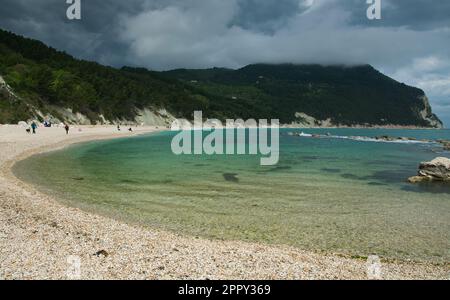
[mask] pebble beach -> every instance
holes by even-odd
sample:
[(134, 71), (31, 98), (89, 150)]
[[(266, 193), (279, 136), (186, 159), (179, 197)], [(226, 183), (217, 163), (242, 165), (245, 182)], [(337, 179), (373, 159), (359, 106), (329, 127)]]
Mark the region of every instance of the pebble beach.
[[(316, 253), (281, 245), (269, 245), (237, 241), (211, 240), (200, 237), (183, 235), (159, 229), (126, 223), (63, 205), (52, 196), (41, 193), (33, 186), (17, 179), (10, 170), (14, 163), (35, 154), (62, 148), (71, 144), (94, 140), (116, 138), (154, 132), (163, 129), (155, 127), (134, 127), (132, 133), (125, 130), (118, 132), (115, 126), (78, 126), (71, 128), (68, 135), (59, 127), (45, 128), (39, 127), (35, 135), (27, 133), (23, 127), (14, 125), (0, 125), (0, 279), (372, 279), (366, 257), (350, 257), (336, 253)], [(450, 279), (450, 265), (405, 261), (381, 261), (381, 268), (375, 279)], [(73, 261), (78, 262), (77, 272), (73, 272)]]

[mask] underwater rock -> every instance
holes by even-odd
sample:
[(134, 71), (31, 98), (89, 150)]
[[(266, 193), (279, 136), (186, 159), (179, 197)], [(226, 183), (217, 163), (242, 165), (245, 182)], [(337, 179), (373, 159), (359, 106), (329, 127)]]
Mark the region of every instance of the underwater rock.
[(394, 141), (398, 139), (399, 138), (392, 137), (385, 135), (383, 136), (379, 136), (375, 137), (376, 140), (387, 141)]
[(438, 140), (437, 142), (443, 145), (444, 150), (449, 151), (450, 151), (450, 141), (444, 140)]
[(415, 184), (416, 183), (420, 183), (426, 181), (430, 181), (430, 178), (422, 176), (414, 176), (409, 178), (408, 177), (408, 182), (411, 183)]
[(237, 178), (238, 174), (234, 173), (224, 173), (222, 174), (224, 178), (226, 181), (235, 182), (235, 183), (239, 182), (239, 178)]

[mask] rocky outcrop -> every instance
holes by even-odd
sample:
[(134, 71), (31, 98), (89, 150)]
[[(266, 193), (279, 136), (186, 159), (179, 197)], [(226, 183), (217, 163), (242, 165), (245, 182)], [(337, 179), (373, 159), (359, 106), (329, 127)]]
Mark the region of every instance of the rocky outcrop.
[(419, 167), (418, 176), (415, 176), (408, 179), (409, 183), (416, 183), (426, 181), (437, 181), (450, 183), (450, 159), (443, 157), (439, 157), (429, 162), (422, 162)]
[(318, 120), (315, 118), (305, 113), (301, 112), (296, 112), (295, 115), (295, 121), (290, 124), (291, 127), (300, 127), (304, 128), (317, 127), (333, 127), (338, 125), (333, 124), (331, 120), (331, 118), (329, 118), (325, 120)]
[(424, 139), (418, 140), (417, 138), (409, 137), (395, 137), (385, 135), (381, 136), (378, 136), (374, 138), (378, 141), (393, 142), (397, 141), (410, 142), (414, 141), (417, 142), (429, 143), (433, 143), (436, 141), (432, 140)]
[(419, 99), (424, 102), (423, 103), (424, 109), (420, 111), (419, 112), (420, 117), (429, 124), (430, 127), (441, 129), (443, 128), (443, 124), (441, 120), (434, 114), (432, 113), (432, 109), (428, 99), (427, 96), (424, 95), (419, 97)]
[(374, 138), (379, 141), (384, 141), (388, 142), (393, 141), (413, 141), (427, 143), (435, 143), (440, 144), (442, 145), (444, 150), (449, 151), (450, 151), (450, 141), (446, 140), (442, 140), (422, 139), (418, 139), (410, 137), (400, 137), (382, 136), (378, 136)]
[[(102, 114), (98, 115), (98, 120), (93, 124), (100, 124), (111, 125), (115, 124), (130, 125), (162, 126), (170, 126), (175, 117), (166, 110), (165, 109), (145, 108), (140, 110), (136, 110), (136, 118), (131, 120), (123, 119), (107, 120)], [(68, 108), (51, 107), (51, 109), (58, 117), (50, 113), (44, 114), (39, 111), (36, 112), (40, 119), (47, 120), (54, 124), (58, 124), (62, 122), (66, 122), (70, 124), (88, 125), (92, 125), (91, 120), (85, 115), (78, 112), (74, 112), (72, 109)]]

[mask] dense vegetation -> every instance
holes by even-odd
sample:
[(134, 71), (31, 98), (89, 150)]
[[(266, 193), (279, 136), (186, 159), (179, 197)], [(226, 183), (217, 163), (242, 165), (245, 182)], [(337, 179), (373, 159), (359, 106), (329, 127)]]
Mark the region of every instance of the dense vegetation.
[(382, 74), (369, 65), (353, 67), (338, 66), (300, 65), (287, 64), (279, 65), (258, 64), (250, 65), (238, 70), (217, 69), (203, 70), (175, 70), (163, 73), (167, 76), (177, 78), (201, 89), (212, 95), (218, 94), (237, 99), (241, 102), (250, 104), (250, 107), (259, 107), (260, 116), (277, 116), (283, 122), (291, 122), (294, 117), (294, 112), (303, 112), (320, 120), (331, 118), (334, 124), (340, 123), (348, 125), (355, 124), (392, 124), (425, 126), (429, 124), (419, 116), (418, 112), (425, 108), (424, 104), (420, 97), (425, 95), (422, 90), (402, 84)]
[[(40, 42), (25, 38), (0, 30), (0, 74), (19, 96), (32, 106), (45, 113), (58, 114), (51, 108), (56, 107), (70, 108), (87, 116), (93, 121), (98, 120), (100, 114), (104, 115), (106, 119), (113, 120), (120, 118), (125, 119), (134, 119), (137, 108), (151, 107), (156, 108), (166, 108), (178, 116), (188, 115), (195, 109), (203, 109), (207, 100), (201, 93), (197, 94), (194, 88), (189, 87), (179, 81), (162, 77), (155, 73), (146, 71), (141, 73), (139, 69), (125, 68), (121, 70), (77, 59), (49, 47)], [(13, 122), (23, 118), (22, 114), (17, 115), (13, 110), (6, 121)], [(7, 108), (5, 103), (1, 105), (2, 111)], [(2, 103), (6, 102), (4, 97)]]
[(100, 121), (100, 115), (111, 121), (122, 119), (134, 120), (138, 108), (165, 108), (177, 117), (191, 117), (194, 110), (202, 110), (205, 116), (219, 118), (279, 118), (282, 123), (295, 122), (295, 112), (303, 112), (318, 119), (331, 118), (334, 123), (349, 124), (391, 124), (429, 126), (417, 113), (425, 108), (419, 97), (425, 94), (421, 90), (401, 84), (383, 75), (370, 66), (348, 67), (338, 66), (326, 67), (315, 65), (269, 65), (265, 64), (251, 65), (238, 70), (216, 68), (204, 70), (177, 70), (165, 72), (156, 72), (141, 68), (125, 67), (118, 69), (78, 59), (49, 47), (40, 42), (0, 30), (0, 74), (19, 97), (15, 100), (0, 91), (0, 122), (15, 122), (32, 117), (34, 109), (62, 118), (55, 107), (70, 108), (85, 115), (93, 122)]

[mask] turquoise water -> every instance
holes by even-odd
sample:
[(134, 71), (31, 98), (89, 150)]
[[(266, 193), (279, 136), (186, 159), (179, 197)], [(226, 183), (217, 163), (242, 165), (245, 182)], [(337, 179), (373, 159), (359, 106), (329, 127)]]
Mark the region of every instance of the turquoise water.
[(450, 139), (450, 130), (287, 129), (282, 129), (280, 137), (280, 162), (274, 166), (260, 166), (260, 156), (240, 155), (231, 156), (185, 155), (177, 156), (171, 153), (170, 142), (175, 133), (169, 132), (116, 140), (92, 142), (73, 146), (64, 150), (38, 155), (16, 164), (14, 171), (20, 178), (35, 184), (45, 192), (59, 196), (66, 204), (121, 219), (192, 235), (221, 239), (234, 239), (288, 245), (308, 250), (334, 252), (364, 257), (373, 254), (387, 258), (412, 259), (421, 261), (448, 262), (450, 245), (450, 186), (442, 184), (430, 184), (412, 185), (405, 182), (407, 178), (416, 174), (418, 163), (440, 156), (449, 157), (450, 152), (444, 152), (440, 145), (427, 143), (392, 143), (361, 141), (339, 138), (317, 138), (290, 136), (288, 132), (301, 132), (315, 134), (329, 133), (334, 136), (362, 136), (373, 137), (381, 135), (412, 137), (420, 139)]

